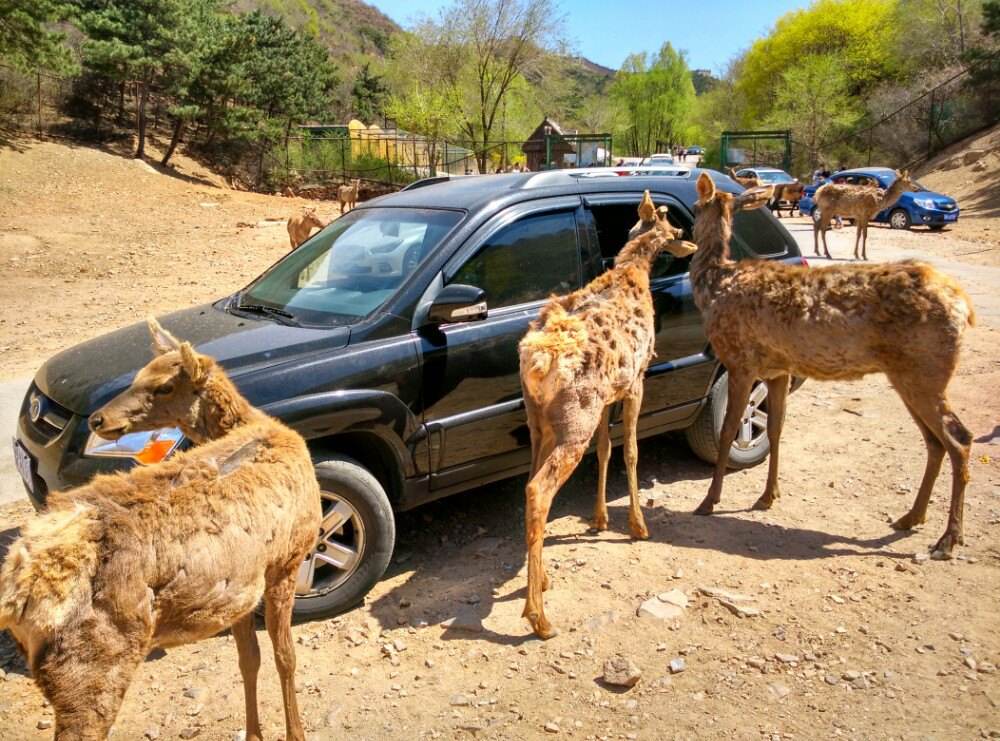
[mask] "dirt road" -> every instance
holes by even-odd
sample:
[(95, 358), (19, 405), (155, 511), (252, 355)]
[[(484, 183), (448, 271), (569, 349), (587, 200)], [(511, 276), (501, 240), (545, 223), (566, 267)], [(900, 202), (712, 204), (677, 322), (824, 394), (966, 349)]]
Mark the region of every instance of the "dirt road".
[[(612, 530), (595, 536), (585, 531), (596, 481), (594, 461), (588, 458), (555, 502), (545, 550), (554, 582), (545, 607), (562, 634), (546, 643), (533, 639), (520, 615), (524, 593), (523, 478), (500, 483), (399, 516), (399, 547), (389, 572), (362, 607), (333, 620), (297, 625), (299, 700), (311, 739), (528, 739), (563, 736), (580, 739), (816, 739), (969, 739), (1000, 732), (1000, 466), (1000, 335), (1000, 266), (952, 235), (902, 234), (872, 227), (868, 253), (878, 260), (921, 256), (958, 276), (975, 300), (980, 325), (970, 331), (951, 399), (976, 440), (966, 507), (966, 543), (953, 562), (919, 560), (944, 529), (948, 499), (948, 465), (936, 488), (928, 524), (908, 534), (891, 531), (887, 522), (910, 508), (923, 467), (924, 451), (918, 432), (884, 377), (853, 383), (807, 384), (790, 398), (783, 449), (782, 498), (770, 512), (748, 511), (764, 486), (764, 467), (728, 475), (719, 514), (707, 519), (690, 515), (705, 493), (710, 472), (673, 436), (646, 441), (640, 448), (640, 480), (651, 540), (635, 543), (627, 535), (626, 483), (616, 449), (609, 490)], [(182, 183), (183, 203), (146, 204), (155, 211), (127, 223), (154, 225), (127, 238), (135, 260), (97, 266), (80, 294), (75, 281), (57, 286), (89, 301), (87, 319), (23, 295), (30, 286), (53, 290), (53, 275), (33, 266), (71, 260), (75, 245), (97, 245), (89, 224), (107, 223), (133, 209), (99, 208), (96, 196), (73, 222), (64, 209), (33, 215), (32, 227), (11, 211), (0, 212), (0, 231), (60, 245), (62, 256), (34, 246), (3, 283), (4, 298), (21, 308), (0, 325), (1, 346), (17, 343), (11, 375), (24, 374), (56, 347), (146, 314), (219, 294), (282, 253), (282, 242), (264, 227), (237, 232), (234, 220), (256, 222), (286, 200), (215, 193), (220, 207), (202, 208), (205, 187)], [(242, 698), (233, 640), (226, 635), (151, 658), (138, 672), (116, 726), (115, 738), (233, 739), (242, 727)], [(48, 739), (51, 712), (4, 638), (0, 643), (0, 739)], [(277, 679), (262, 628), (261, 705), (267, 739), (284, 734)], [(601, 682), (603, 662), (619, 652), (638, 665), (643, 679), (629, 691), (618, 691)], [(664, 620), (635, 615), (643, 601), (674, 588), (690, 599), (677, 618)], [(760, 614), (741, 618), (701, 590), (719, 588), (746, 595)], [(31, 514), (23, 503), (0, 511), (0, 531), (9, 531)], [(854, 236), (836, 232), (829, 243), (835, 256), (849, 256)], [(811, 243), (809, 225), (800, 220), (789, 225), (798, 238)], [(172, 260), (195, 264), (182, 275), (161, 269)], [(248, 254), (246, 238), (265, 254)], [(50, 318), (33, 333), (38, 314)]]

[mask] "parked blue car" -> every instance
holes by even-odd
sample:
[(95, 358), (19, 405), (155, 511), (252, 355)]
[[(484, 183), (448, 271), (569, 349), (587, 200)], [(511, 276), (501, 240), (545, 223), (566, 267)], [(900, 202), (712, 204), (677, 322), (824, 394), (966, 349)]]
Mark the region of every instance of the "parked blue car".
[[(887, 223), (894, 229), (908, 229), (914, 226), (926, 226), (935, 231), (941, 230), (947, 225), (958, 221), (960, 210), (954, 198), (921, 188), (918, 192), (904, 192), (892, 207), (878, 213), (872, 221)], [(843, 183), (855, 185), (872, 185), (884, 189), (889, 188), (896, 178), (895, 170), (888, 168), (870, 167), (846, 170), (835, 173), (823, 183)], [(802, 215), (811, 215), (814, 221), (819, 221), (819, 212), (815, 207), (814, 194), (821, 184), (813, 184), (805, 187), (799, 206)]]

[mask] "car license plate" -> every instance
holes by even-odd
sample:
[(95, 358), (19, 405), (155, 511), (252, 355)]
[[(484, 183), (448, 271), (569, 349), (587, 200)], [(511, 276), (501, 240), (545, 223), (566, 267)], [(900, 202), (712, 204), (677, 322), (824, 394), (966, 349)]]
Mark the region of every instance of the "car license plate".
[(15, 466), (23, 480), (29, 491), (33, 491), (33, 474), (32, 470), (33, 464), (32, 458), (30, 454), (16, 438), (13, 442), (13, 454)]
[(959, 214), (945, 214), (944, 216), (944, 220), (947, 221), (957, 221), (958, 215)]

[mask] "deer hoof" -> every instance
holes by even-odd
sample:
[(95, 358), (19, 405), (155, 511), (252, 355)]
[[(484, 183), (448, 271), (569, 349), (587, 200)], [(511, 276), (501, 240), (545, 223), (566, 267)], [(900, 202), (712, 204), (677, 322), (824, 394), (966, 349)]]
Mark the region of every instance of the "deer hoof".
[(758, 511), (769, 510), (773, 506), (774, 500), (778, 497), (774, 497), (767, 495), (763, 495), (753, 504), (752, 509)]
[(910, 512), (891, 523), (891, 527), (896, 530), (909, 530), (916, 526), (925, 522), (925, 516), (921, 517), (917, 517), (911, 512)]
[(632, 538), (638, 540), (645, 540), (649, 539), (649, 532), (645, 525), (640, 526), (630, 525), (630, 533)]
[(707, 516), (712, 514), (714, 510), (714, 503), (707, 501), (703, 501), (697, 508), (694, 512), (695, 515)]
[(947, 531), (931, 550), (931, 558), (935, 560), (949, 560), (953, 558), (953, 552), (955, 545), (960, 544), (964, 541), (961, 536), (957, 536)]
[(533, 631), (537, 637), (543, 640), (548, 640), (558, 635), (559, 631), (551, 626), (551, 625), (545, 618), (532, 622)]
[(606, 516), (602, 518), (594, 518), (590, 524), (589, 531), (593, 533), (604, 531), (608, 529), (608, 520)]

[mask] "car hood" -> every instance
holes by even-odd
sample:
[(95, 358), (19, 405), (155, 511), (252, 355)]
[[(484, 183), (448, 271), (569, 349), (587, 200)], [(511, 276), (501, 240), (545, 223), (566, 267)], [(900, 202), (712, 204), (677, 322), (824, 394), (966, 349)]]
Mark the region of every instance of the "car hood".
[(936, 203), (957, 203), (954, 198), (934, 191), (925, 190), (916, 192), (907, 191), (901, 196), (901, 200), (904, 198), (911, 199), (931, 199)]
[[(198, 351), (214, 358), (235, 378), (252, 370), (277, 364), (295, 356), (340, 348), (346, 345), (350, 335), (348, 326), (325, 329), (303, 328), (232, 315), (210, 304), (171, 313), (159, 319), (161, 325), (180, 339), (191, 342)], [(76, 345), (52, 357), (37, 372), (34, 383), (45, 394), (74, 413), (87, 416), (129, 385), (137, 371), (152, 358), (151, 342), (146, 322), (140, 322)]]

